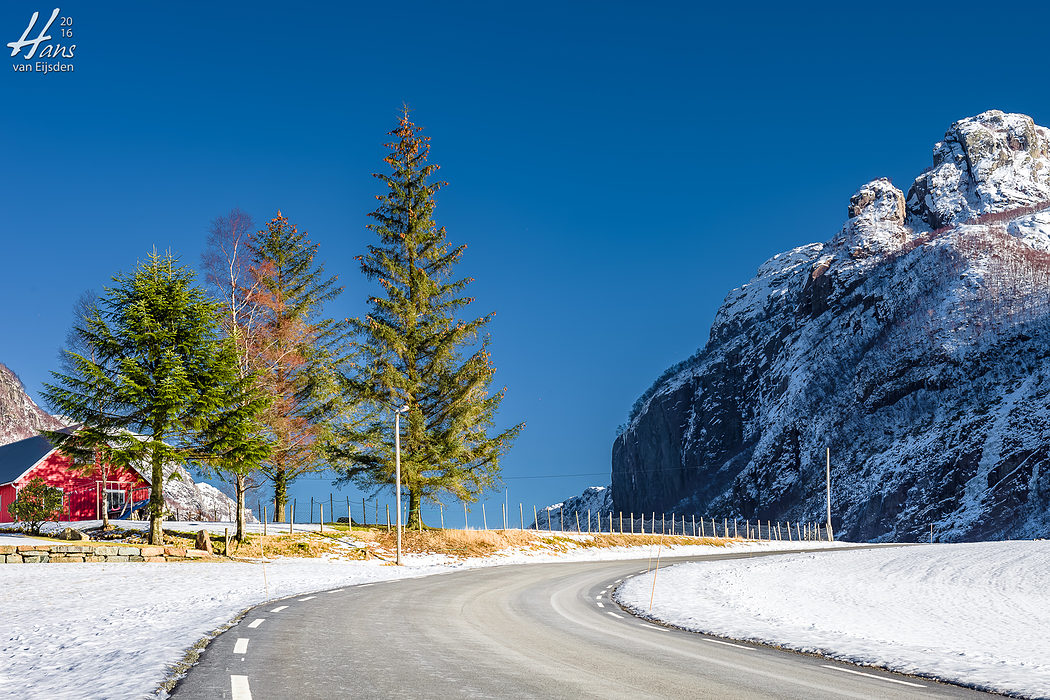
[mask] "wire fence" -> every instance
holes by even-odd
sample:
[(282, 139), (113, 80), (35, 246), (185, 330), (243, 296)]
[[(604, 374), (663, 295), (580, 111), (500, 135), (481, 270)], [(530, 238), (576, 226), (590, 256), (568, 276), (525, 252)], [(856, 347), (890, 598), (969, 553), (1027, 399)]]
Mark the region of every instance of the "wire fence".
[[(684, 537), (778, 541), (825, 541), (829, 539), (827, 524), (814, 522), (757, 520), (692, 514), (649, 512), (644, 514), (616, 512), (566, 511), (518, 504), (500, 504), (499, 510), (491, 514), (483, 503), (479, 511), (469, 511), (464, 503), (463, 513), (453, 513), (440, 506), (437, 523), (426, 525), (428, 529), (500, 530), (527, 530), (558, 533), (663, 535)], [(391, 505), (377, 499), (352, 501), (348, 496), (338, 500), (332, 495), (326, 500), (311, 498), (308, 505), (299, 510), (296, 498), (286, 504), (282, 519), (273, 519), (273, 503), (256, 502), (257, 513), (273, 522), (290, 522), (315, 524), (336, 523), (392, 528), (396, 526), (396, 509), (391, 513)], [(402, 524), (407, 523), (408, 512), (402, 511)]]

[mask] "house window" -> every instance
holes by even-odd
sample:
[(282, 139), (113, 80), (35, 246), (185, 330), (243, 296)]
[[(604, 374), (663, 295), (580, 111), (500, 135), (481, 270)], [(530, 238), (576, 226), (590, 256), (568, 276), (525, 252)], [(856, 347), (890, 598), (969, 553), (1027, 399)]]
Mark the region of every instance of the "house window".
[(123, 490), (113, 489), (106, 489), (105, 493), (106, 501), (106, 507), (108, 511), (123, 509), (125, 504), (126, 495)]

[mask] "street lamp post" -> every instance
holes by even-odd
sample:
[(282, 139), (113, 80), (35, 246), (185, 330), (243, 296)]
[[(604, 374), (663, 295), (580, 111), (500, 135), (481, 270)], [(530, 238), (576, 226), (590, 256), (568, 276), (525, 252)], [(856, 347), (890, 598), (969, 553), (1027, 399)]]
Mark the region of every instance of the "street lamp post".
[(399, 421), (401, 413), (408, 411), (408, 406), (405, 405), (395, 410), (395, 464), (397, 516), (396, 522), (397, 530), (396, 557), (396, 565), (401, 566), (402, 540), (402, 519), (401, 496), (400, 445), (400, 432)]

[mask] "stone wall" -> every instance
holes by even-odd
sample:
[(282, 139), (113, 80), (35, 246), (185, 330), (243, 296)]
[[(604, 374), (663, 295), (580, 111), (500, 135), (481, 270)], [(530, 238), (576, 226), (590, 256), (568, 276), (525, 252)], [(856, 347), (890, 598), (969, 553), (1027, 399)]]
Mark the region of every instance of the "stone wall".
[(215, 559), (219, 557), (202, 550), (170, 546), (159, 546), (119, 544), (42, 544), (40, 545), (12, 545), (0, 546), (0, 563), (54, 563), (77, 562), (155, 562), (188, 561), (203, 559)]

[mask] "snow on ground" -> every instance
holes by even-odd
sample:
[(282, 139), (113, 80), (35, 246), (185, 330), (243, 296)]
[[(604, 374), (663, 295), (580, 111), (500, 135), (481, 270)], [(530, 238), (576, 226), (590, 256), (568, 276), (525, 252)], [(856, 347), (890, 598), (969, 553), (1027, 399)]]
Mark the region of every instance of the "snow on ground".
[[(245, 608), (280, 597), (381, 580), (428, 575), (481, 566), (538, 562), (645, 558), (653, 551), (649, 547), (580, 549), (561, 554), (551, 551), (511, 552), (486, 559), (451, 560), (441, 555), (408, 556), (403, 568), (374, 561), (349, 561), (329, 559), (281, 559), (266, 563), (200, 562), (146, 564), (94, 563), (0, 565), (0, 608), (3, 612), (3, 632), (0, 636), (0, 697), (37, 698), (138, 698), (152, 694), (164, 680), (170, 666), (180, 661), (188, 649), (205, 636), (231, 621)], [(726, 548), (697, 545), (663, 549), (663, 556), (720, 553)], [(732, 551), (798, 548), (798, 542), (733, 544)], [(811, 547), (830, 546), (826, 543), (802, 543)]]
[(640, 575), (627, 580), (616, 592), (618, 602), (639, 614), (696, 631), (824, 654), (835, 658), (1016, 695), (1050, 698), (1050, 541), (1019, 541), (876, 549), (683, 564), (659, 571), (653, 596), (653, 574)]

